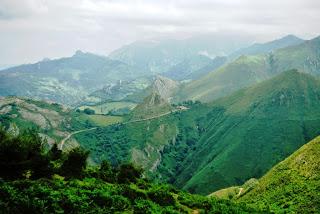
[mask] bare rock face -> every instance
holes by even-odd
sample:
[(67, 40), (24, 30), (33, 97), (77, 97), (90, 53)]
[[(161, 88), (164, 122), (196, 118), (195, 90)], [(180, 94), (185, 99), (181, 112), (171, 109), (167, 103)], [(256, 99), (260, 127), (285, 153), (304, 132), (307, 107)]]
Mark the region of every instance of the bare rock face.
[(148, 104), (145, 106), (150, 107), (159, 106), (167, 102), (157, 93), (152, 93), (150, 96), (145, 99), (146, 104)]
[(179, 85), (178, 82), (175, 81), (165, 77), (159, 75), (157, 76), (156, 76), (155, 80), (152, 86), (152, 88), (153, 92), (160, 95), (162, 99), (167, 100), (165, 101), (170, 101), (174, 93), (177, 89)]

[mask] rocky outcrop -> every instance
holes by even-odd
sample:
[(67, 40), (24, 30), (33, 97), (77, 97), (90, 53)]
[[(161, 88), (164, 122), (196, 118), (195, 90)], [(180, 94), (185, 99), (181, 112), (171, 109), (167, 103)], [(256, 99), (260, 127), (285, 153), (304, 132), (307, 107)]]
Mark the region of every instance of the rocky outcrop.
[(178, 82), (175, 81), (165, 77), (158, 75), (155, 79), (152, 85), (152, 92), (155, 93), (159, 94), (161, 97), (162, 98), (167, 101), (170, 101), (173, 95), (176, 91), (179, 85)]

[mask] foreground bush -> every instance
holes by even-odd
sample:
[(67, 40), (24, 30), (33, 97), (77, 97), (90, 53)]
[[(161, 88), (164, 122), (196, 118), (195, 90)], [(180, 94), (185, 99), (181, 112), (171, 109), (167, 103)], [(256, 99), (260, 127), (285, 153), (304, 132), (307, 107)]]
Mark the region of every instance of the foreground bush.
[(123, 164), (117, 167), (111, 166), (106, 160), (98, 167), (87, 167), (86, 160), (89, 152), (77, 148), (64, 155), (55, 145), (48, 151), (43, 148), (41, 139), (33, 132), (26, 133), (17, 137), (10, 137), (0, 129), (0, 213), (104, 213), (120, 213), (124, 212), (133, 213), (184, 213), (201, 212), (224, 213), (248, 213), (253, 211), (246, 206), (195, 195), (180, 191), (168, 185), (152, 183), (142, 177), (142, 170), (129, 163)]

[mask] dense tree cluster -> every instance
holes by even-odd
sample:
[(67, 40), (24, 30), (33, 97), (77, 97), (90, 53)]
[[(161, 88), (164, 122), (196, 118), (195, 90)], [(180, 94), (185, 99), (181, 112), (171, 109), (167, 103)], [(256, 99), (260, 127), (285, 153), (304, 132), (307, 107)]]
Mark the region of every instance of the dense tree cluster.
[(188, 194), (165, 184), (156, 184), (142, 178), (143, 170), (129, 163), (113, 166), (105, 160), (98, 167), (87, 166), (88, 152), (80, 148), (76, 148), (66, 153), (58, 149), (57, 145), (53, 145), (49, 150), (44, 147), (43, 142), (35, 131), (30, 131), (15, 137), (10, 136), (0, 129), (0, 213), (115, 213), (119, 212), (138, 213), (190, 213), (194, 211), (206, 211), (216, 213), (247, 213), (253, 210), (242, 204), (234, 204), (228, 201), (223, 201), (212, 198)]

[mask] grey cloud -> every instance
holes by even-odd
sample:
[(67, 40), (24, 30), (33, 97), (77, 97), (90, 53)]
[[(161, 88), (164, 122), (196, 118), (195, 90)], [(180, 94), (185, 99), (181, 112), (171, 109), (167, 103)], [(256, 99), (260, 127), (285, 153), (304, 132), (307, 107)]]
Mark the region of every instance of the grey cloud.
[(11, 19), (22, 18), (36, 14), (47, 12), (47, 8), (43, 0), (24, 0), (20, 1), (14, 0), (1, 0), (0, 3), (0, 19)]
[(259, 1), (243, 0), (154, 0), (34, 0), (0, 0), (0, 46), (2, 50), (0, 54), (0, 64), (15, 64), (35, 61), (45, 57), (56, 57), (70, 55), (75, 50), (80, 49), (105, 54), (111, 50), (133, 41), (161, 37), (183, 38), (195, 35), (211, 33), (222, 35), (227, 32), (231, 33), (236, 37), (246, 37), (259, 42), (265, 41), (289, 34), (293, 34), (305, 38), (310, 38), (320, 34), (319, 24), (320, 20), (320, 0), (265, 0)]

